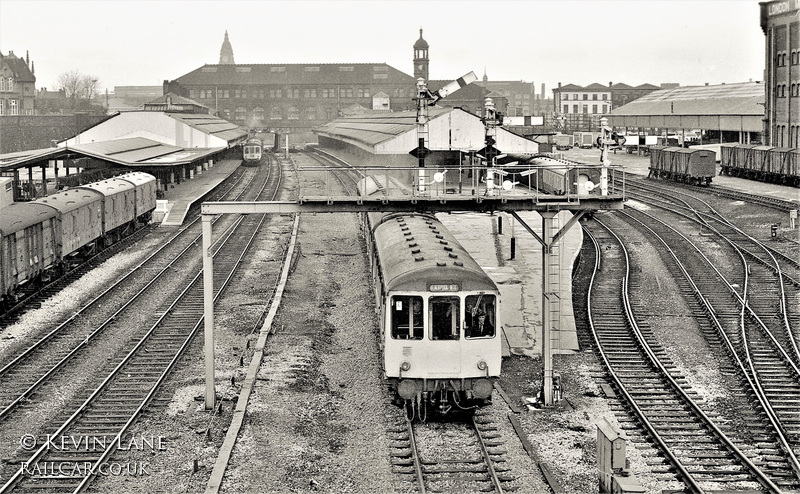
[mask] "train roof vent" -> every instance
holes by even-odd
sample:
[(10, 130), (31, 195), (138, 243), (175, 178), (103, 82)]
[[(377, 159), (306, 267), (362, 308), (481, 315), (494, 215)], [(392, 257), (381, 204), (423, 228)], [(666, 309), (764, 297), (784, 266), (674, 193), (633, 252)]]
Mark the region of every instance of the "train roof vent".
[(441, 267), (445, 267), (446, 265), (446, 263), (444, 262), (437, 262), (437, 266)]
[(453, 264), (457, 266), (462, 266), (463, 268), (463, 262), (458, 261), (454, 261)]
[(402, 226), (401, 224), (401, 230), (404, 231), (409, 231), (409, 227), (407, 226)]
[(444, 245), (448, 245), (449, 243), (449, 242), (444, 240), (440, 240), (440, 244)]
[(419, 254), (421, 251), (421, 249), (412, 249), (412, 254)]
[(413, 234), (409, 231), (404, 231), (403, 234), (405, 236), (409, 236)]
[(441, 239), (445, 238), (441, 235), (438, 234), (437, 233), (436, 238)]
[(418, 244), (415, 242), (413, 243), (411, 243), (407, 246), (412, 247), (417, 247)]
[(408, 236), (410, 237), (406, 238), (407, 242), (408, 240), (409, 242), (414, 240), (414, 237), (413, 236)]
[(450, 257), (456, 259), (454, 258), (458, 258), (458, 255), (456, 254), (450, 253), (449, 256)]
[(419, 262), (424, 260), (424, 257), (423, 256), (419, 256), (414, 258), (416, 262)]
[(445, 246), (444, 249), (446, 251), (451, 252), (453, 251), (452, 247), (449, 247)]

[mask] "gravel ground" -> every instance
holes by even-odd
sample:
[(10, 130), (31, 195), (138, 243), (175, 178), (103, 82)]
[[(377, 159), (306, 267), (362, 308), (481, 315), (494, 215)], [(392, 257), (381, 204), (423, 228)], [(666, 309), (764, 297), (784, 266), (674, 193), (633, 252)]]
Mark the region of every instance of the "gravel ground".
[[(282, 308), (277, 315), (240, 435), (220, 490), (227, 492), (353, 492), (360, 493), (407, 492), (408, 486), (399, 482), (390, 465), (390, 446), (386, 430), (394, 414), (382, 383), (375, 334), (377, 324), (364, 251), (354, 215), (306, 214), (301, 218), (295, 267), (289, 279)], [(252, 350), (267, 293), (280, 268), (276, 257), (290, 228), (290, 219), (283, 217), (267, 228), (241, 279), (225, 295), (217, 307), (217, 393), (223, 398), (221, 412), (214, 416), (202, 410), (203, 380), (202, 341), (196, 339), (163, 391), (135, 427), (134, 434), (165, 437), (166, 451), (134, 451), (116, 454), (115, 460), (147, 462), (149, 475), (99, 478), (90, 489), (96, 492), (203, 492), (232, 415), (232, 411)], [(603, 417), (616, 424), (626, 424), (626, 416), (615, 414), (616, 400), (604, 398), (598, 386), (602, 372), (591, 351), (555, 357), (555, 368), (562, 376), (566, 399), (558, 406), (547, 410), (530, 409), (517, 416), (535, 452), (533, 459), (524, 451), (509, 422), (510, 409), (497, 394), (486, 412), (497, 425), (506, 445), (510, 473), (518, 479), (519, 493), (548, 493), (538, 462), (543, 462), (561, 482), (565, 493), (597, 493), (596, 464), (596, 423)], [(664, 345), (687, 357), (674, 359), (694, 389), (709, 401), (726, 399), (725, 377), (713, 361), (696, 365), (703, 356), (702, 336), (682, 315), (686, 310), (656, 252), (641, 245), (636, 252), (650, 268), (642, 284), (641, 303), (649, 303), (649, 293), (664, 294), (650, 309), (649, 321)], [(515, 396), (532, 397), (538, 392), (541, 368), (539, 359), (515, 355), (503, 360), (502, 386)], [(634, 432), (628, 447), (631, 468), (649, 492), (678, 487), (671, 475), (653, 474), (651, 464), (660, 464), (650, 447)], [(62, 293), (54, 297), (52, 303), (68, 312), (82, 296)], [(771, 220), (754, 214), (753, 228), (759, 230)], [(8, 341), (5, 329), (0, 337), (0, 350)], [(97, 284), (82, 285), (85, 295)]]

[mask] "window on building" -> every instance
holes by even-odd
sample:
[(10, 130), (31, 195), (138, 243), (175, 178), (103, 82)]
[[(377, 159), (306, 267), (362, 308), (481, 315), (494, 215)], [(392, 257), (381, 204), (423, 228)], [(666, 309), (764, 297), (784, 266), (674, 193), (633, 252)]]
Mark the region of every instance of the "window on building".
[(608, 105), (604, 105), (606, 104), (602, 105), (602, 113), (604, 114), (608, 113), (607, 106), (608, 108)]
[(317, 109), (314, 107), (308, 107), (306, 110), (306, 119), (311, 120), (315, 120), (317, 116)]
[(256, 107), (253, 111), (253, 115), (255, 119), (259, 121), (263, 121), (265, 118), (265, 112), (264, 108), (260, 107)]
[(564, 105), (563, 108), (563, 113), (569, 113), (569, 107), (568, 105)]
[(234, 92), (234, 98), (237, 99), (241, 99), (242, 97), (242, 90), (240, 89), (235, 89)]
[(602, 100), (605, 101), (609, 100), (608, 99), (607, 94), (603, 94), (602, 96)]
[(525, 94), (524, 96), (523, 94), (523, 99), (530, 99), (530, 95), (529, 94)]
[(13, 92), (15, 91), (14, 80), (12, 76), (8, 77), (8, 85), (7, 89), (9, 92)]
[(431, 325), (430, 330), (430, 340), (458, 340), (460, 337), (460, 299), (456, 296), (431, 296), (428, 301), (428, 317)]
[(326, 118), (327, 120), (331, 120), (333, 117), (333, 110), (330, 108), (326, 108), (325, 111)]
[(327, 88), (323, 88), (322, 91), (322, 98), (328, 98), (329, 96), (329, 91)]
[(597, 114), (598, 105), (594, 104), (592, 106), (592, 114)]
[(578, 113), (578, 106), (579, 105), (575, 104), (573, 106), (573, 113)]
[(564, 101), (568, 101), (569, 99), (569, 95), (564, 93), (563, 98)]
[(592, 95), (592, 100), (594, 100), (594, 101), (598, 100), (598, 94), (594, 93)]
[(282, 118), (282, 112), (280, 108), (281, 107), (272, 107), (270, 111), (270, 120), (281, 120)]
[(588, 94), (584, 93), (582, 96), (584, 97), (582, 98), (584, 101), (588, 100)]
[(246, 109), (245, 108), (241, 106), (236, 108), (235, 113), (235, 120), (239, 121), (243, 121), (246, 119), (247, 113)]
[(258, 92), (258, 98), (262, 100), (265, 99), (265, 90), (261, 89), (259, 89)]
[(588, 114), (588, 105), (582, 105), (582, 111), (584, 114)]
[(287, 111), (287, 119), (290, 120), (299, 120), (300, 116), (300, 112), (298, 108), (294, 107), (289, 107)]
[(231, 118), (231, 113), (230, 109), (225, 108), (224, 110), (223, 108), (223, 113), (224, 117), (226, 120), (230, 120)]
[(292, 90), (291, 88), (292, 97), (296, 99), (299, 99), (300, 97), (300, 92), (298, 88), (293, 88)]
[(579, 99), (577, 94), (573, 94), (572, 100), (577, 100)]
[[(187, 96), (191, 99), (195, 99), (196, 98), (196, 94), (195, 90), (191, 89), (188, 92), (189, 96)], [(2, 79), (1, 77), (0, 79)]]
[(6, 80), (4, 77), (0, 76), (0, 91), (6, 91), (7, 89), (7, 85)]
[(220, 91), (221, 95), (220, 97), (225, 98), (230, 98), (230, 91), (229, 89), (225, 89)]
[(9, 102), (9, 115), (18, 115), (18, 101), (15, 99), (10, 99)]
[(0, 116), (5, 115), (5, 101), (4, 99), (0, 99)]
[(393, 339), (407, 339), (418, 340), (422, 339), (424, 318), (423, 309), (423, 301), (422, 297), (418, 296), (396, 295), (391, 298), (391, 311), (390, 315), (391, 325), (391, 334)]

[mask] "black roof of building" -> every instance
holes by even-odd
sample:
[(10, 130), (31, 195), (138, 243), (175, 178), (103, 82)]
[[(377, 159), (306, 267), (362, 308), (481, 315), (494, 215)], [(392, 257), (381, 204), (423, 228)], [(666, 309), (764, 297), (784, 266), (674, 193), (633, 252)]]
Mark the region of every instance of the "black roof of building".
[(10, 51), (8, 55), (4, 55), (0, 51), (0, 61), (7, 63), (9, 67), (14, 74), (14, 80), (20, 82), (35, 82), (35, 77), (29, 68), (25, 60), (16, 56)]
[(182, 85), (197, 85), (206, 84), (227, 85), (284, 84), (311, 85), (334, 84), (363, 84), (367, 81), (384, 84), (388, 83), (415, 84), (415, 78), (384, 63), (329, 64), (302, 63), (304, 64), (253, 64), (205, 65), (178, 78), (177, 82)]

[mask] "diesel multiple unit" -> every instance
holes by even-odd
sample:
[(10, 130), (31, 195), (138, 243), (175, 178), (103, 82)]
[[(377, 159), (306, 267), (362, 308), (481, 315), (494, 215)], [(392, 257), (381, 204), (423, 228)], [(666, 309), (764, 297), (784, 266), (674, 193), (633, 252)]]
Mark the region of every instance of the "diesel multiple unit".
[[(377, 306), (380, 314), (380, 336), (383, 370), (410, 417), (425, 420), (429, 406), (444, 414), (453, 409), (470, 409), (481, 405), (491, 397), (494, 380), (499, 377), (501, 368), (501, 348), (499, 311), (500, 295), (496, 285), (446, 228), (430, 213), (368, 213), (363, 218), (362, 224), (367, 242)], [(382, 194), (401, 193), (402, 189), (385, 177), (368, 176), (358, 184), (362, 195), (373, 198)]]

